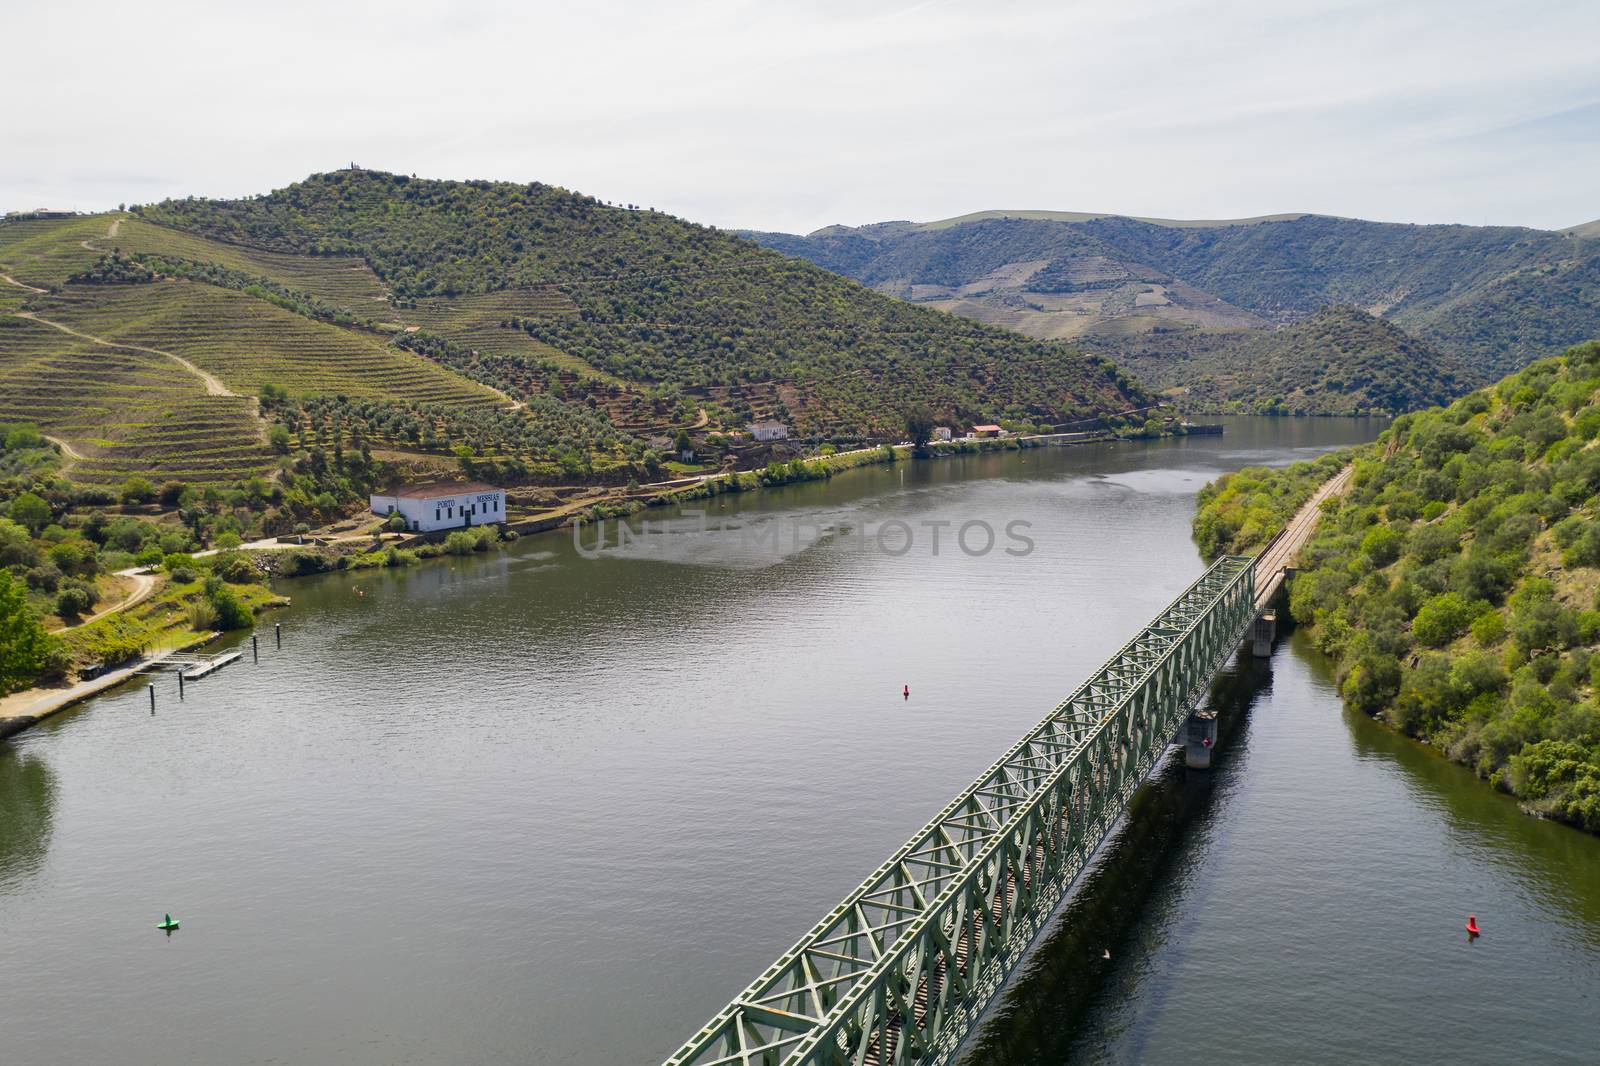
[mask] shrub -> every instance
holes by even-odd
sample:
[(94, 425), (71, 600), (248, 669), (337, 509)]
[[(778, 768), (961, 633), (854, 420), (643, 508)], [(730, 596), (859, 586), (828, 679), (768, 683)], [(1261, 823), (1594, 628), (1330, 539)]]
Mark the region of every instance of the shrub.
[(406, 531), (406, 519), (400, 512), (394, 512), (386, 521), (385, 526), (389, 531), (398, 533)]
[(1506, 628), (1504, 618), (1498, 611), (1490, 610), (1480, 615), (1472, 621), (1470, 628), (1474, 638), (1482, 647), (1491, 647), (1500, 643), (1505, 638)]
[(56, 598), (56, 613), (63, 618), (75, 618), (88, 611), (93, 606), (90, 595), (82, 587), (74, 586), (63, 589)]
[(1473, 620), (1491, 609), (1484, 600), (1468, 601), (1457, 592), (1447, 591), (1427, 601), (1417, 612), (1412, 628), (1414, 637), (1423, 644), (1432, 647), (1441, 647), (1462, 634)]
[(212, 566), (212, 573), (230, 583), (239, 584), (253, 583), (259, 579), (260, 573), (248, 554), (241, 552), (229, 552), (215, 557)]
[(201, 596), (188, 603), (187, 614), (190, 627), (196, 631), (201, 632), (211, 631), (217, 628), (218, 614), (211, 601)]
[(478, 549), (478, 538), (473, 534), (464, 530), (449, 533), (443, 543), (443, 549), (446, 554), (465, 556)]
[(216, 627), (225, 631), (243, 628), (249, 625), (253, 615), (239, 598), (236, 592), (215, 576), (206, 581), (206, 597), (216, 614)]
[(1374, 566), (1381, 569), (1390, 565), (1398, 559), (1402, 548), (1403, 538), (1395, 529), (1387, 526), (1375, 526), (1363, 536), (1360, 546), (1361, 552), (1371, 560)]
[(133, 504), (141, 504), (150, 502), (156, 495), (156, 490), (148, 479), (136, 476), (127, 479), (120, 488), (120, 497), (124, 503)]
[(169, 574), (172, 581), (177, 584), (186, 584), (191, 583), (196, 580), (197, 575), (194, 569), (187, 566), (179, 566), (169, 570)]

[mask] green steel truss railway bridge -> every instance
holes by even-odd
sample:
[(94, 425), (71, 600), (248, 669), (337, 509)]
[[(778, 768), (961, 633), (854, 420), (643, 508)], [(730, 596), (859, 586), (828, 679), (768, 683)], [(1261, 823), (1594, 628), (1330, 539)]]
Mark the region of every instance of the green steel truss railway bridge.
[[(949, 1062), (1166, 749), (1186, 728), (1190, 765), (1208, 765), (1215, 719), (1197, 711), (1214, 677), (1253, 629), (1258, 652), (1270, 647), (1272, 621), (1257, 598), (1257, 560), (1224, 556), (1015, 745), (1002, 756), (665, 1062), (667, 1066), (941, 1066)], [(1256, 559), (1288, 560), (1276, 542)], [(1278, 587), (1280, 574), (1263, 572), (1262, 586)]]

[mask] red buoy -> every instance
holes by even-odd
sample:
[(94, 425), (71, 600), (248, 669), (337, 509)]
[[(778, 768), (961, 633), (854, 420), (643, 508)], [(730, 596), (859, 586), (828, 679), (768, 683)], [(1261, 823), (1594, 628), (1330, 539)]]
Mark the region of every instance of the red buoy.
[(1466, 924), (1466, 930), (1471, 937), (1477, 937), (1482, 932), (1476, 921), (1475, 915), (1469, 915)]

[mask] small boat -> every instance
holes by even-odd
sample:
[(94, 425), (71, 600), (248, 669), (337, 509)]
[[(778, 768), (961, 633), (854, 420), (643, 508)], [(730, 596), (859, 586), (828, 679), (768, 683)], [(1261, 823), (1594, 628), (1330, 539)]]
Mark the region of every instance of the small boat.
[(1481, 930), (1476, 921), (1475, 915), (1469, 915), (1466, 924), (1466, 929), (1470, 937), (1476, 937), (1481, 934)]
[(180, 923), (172, 918), (170, 914), (165, 914), (163, 923), (157, 923), (157, 928), (169, 932), (180, 928)]

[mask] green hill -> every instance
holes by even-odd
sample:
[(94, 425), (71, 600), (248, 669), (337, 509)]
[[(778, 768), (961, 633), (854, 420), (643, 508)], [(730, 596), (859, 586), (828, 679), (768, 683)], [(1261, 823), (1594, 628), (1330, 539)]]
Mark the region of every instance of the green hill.
[(474, 375), (513, 392), (518, 367), (542, 355), (574, 374), (578, 392), (647, 393), (677, 407), (707, 407), (713, 420), (733, 426), (750, 417), (777, 416), (808, 434), (869, 435), (897, 432), (906, 408), (922, 403), (952, 421), (1005, 418), (1056, 422), (1145, 405), (1149, 399), (1102, 361), (894, 301), (828, 272), (724, 233), (658, 213), (606, 206), (591, 198), (539, 183), (443, 182), (365, 171), (324, 174), (262, 197), (235, 201), (182, 200), (145, 208), (142, 219), (196, 236), (284, 256), (360, 256), (389, 290), (391, 305), (381, 316), (472, 344), (479, 356)]
[(1126, 337), (1114, 345), (1098, 337), (1085, 337), (1086, 342), (1115, 353), (1119, 362), (1144, 380), (1179, 397), (1185, 409), (1200, 412), (1307, 414), (1395, 414), (1447, 403), (1471, 385), (1458, 363), (1430, 344), (1409, 335), (1394, 325), (1349, 306), (1334, 306), (1278, 329), (1222, 331), (1168, 327)]
[[(824, 270), (702, 226), (537, 184), (426, 181), (365, 171), (343, 171), (243, 201), (182, 200), (106, 215), (0, 221), (0, 383), (0, 421), (33, 423), (62, 443), (61, 473), (79, 485), (114, 494), (131, 475), (222, 489), (295, 466), (310, 497), (359, 493), (361, 484), (326, 477), (340, 447), (453, 468), (464, 453), (478, 475), (559, 485), (658, 479), (663, 459), (648, 442), (687, 429), (703, 436), (768, 416), (789, 422), (797, 435), (854, 439), (900, 434), (906, 409), (925, 404), (942, 420), (1053, 424), (1146, 407), (1153, 400), (1104, 360), (898, 302)], [(283, 523), (327, 511), (295, 497)]]
[(1600, 233), (1590, 225), (1557, 232), (1511, 227), (1387, 224), (1309, 214), (1202, 223), (1051, 212), (984, 212), (934, 224), (896, 223), (850, 229), (835, 226), (808, 236), (753, 234), (761, 242), (857, 278), (883, 291), (1039, 337), (1101, 339), (1104, 352), (1119, 353), (1125, 340), (1160, 328), (1249, 329), (1293, 322), (1332, 304), (1346, 304), (1377, 315), (1461, 359), (1467, 374), (1482, 382), (1600, 333)]
[[(1593, 342), (1541, 361), (1442, 410), (1402, 416), (1376, 443), (1356, 451), (1353, 488), (1328, 508), (1291, 587), (1291, 612), (1336, 663), (1340, 689), (1348, 705), (1378, 716), (1516, 795), (1534, 812), (1600, 832), (1600, 487), (1600, 343)], [(1223, 478), (1202, 492), (1195, 537), (1212, 556), (1258, 541), (1321, 481), (1303, 465), (1287, 470), (1249, 470)]]

